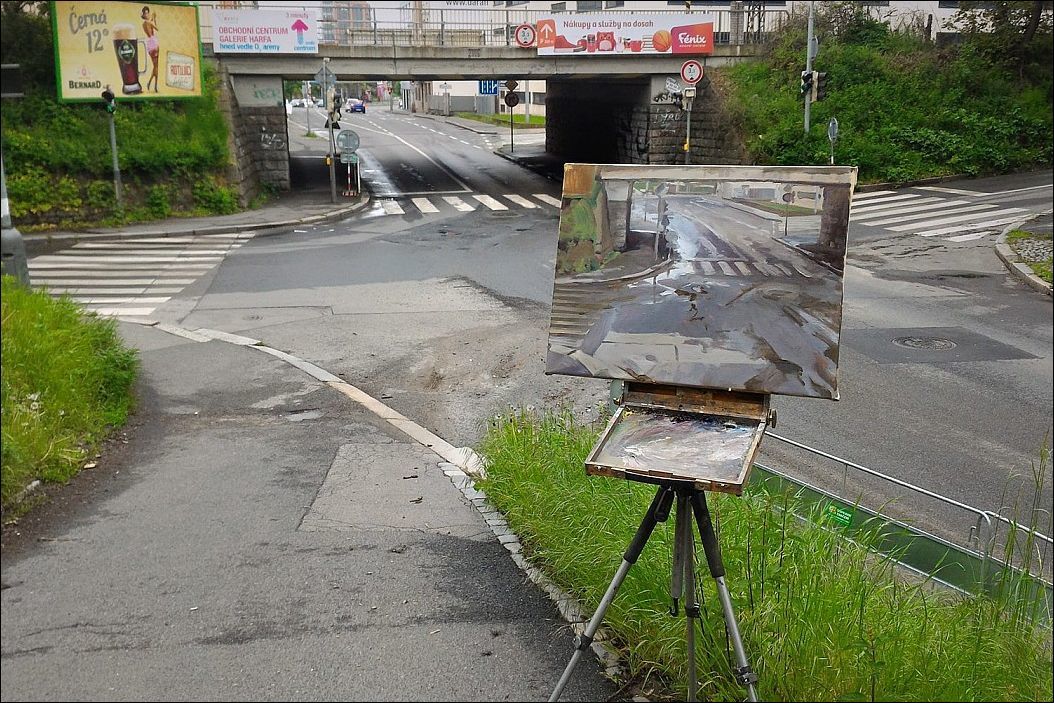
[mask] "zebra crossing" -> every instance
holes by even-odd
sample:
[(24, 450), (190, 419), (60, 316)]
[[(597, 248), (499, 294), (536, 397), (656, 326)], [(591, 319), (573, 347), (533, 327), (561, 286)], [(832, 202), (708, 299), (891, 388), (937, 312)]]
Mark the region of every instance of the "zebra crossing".
[(382, 196), (376, 198), (375, 215), (394, 215), (413, 214), (432, 215), (453, 210), (459, 213), (479, 212), (495, 212), (515, 210), (534, 210), (559, 209), (561, 202), (559, 198), (544, 193), (524, 194), (511, 193), (495, 196), (484, 194), (465, 193), (458, 195), (447, 195), (399, 197), (390, 197)]
[(962, 242), (975, 240), (999, 233), (1002, 227), (1020, 220), (1030, 211), (1026, 208), (1006, 207), (991, 202), (978, 202), (977, 198), (991, 194), (980, 192), (938, 187), (919, 187), (916, 192), (907, 193), (888, 190), (854, 194), (852, 204), (850, 222), (871, 227), (880, 227), (892, 232), (913, 234), (923, 237), (939, 237), (947, 241)]
[(28, 263), (32, 285), (56, 297), (67, 295), (90, 311), (102, 316), (142, 318), (153, 314), (156, 309), (216, 266), (230, 253), (256, 235), (252, 232), (227, 234), (154, 237), (120, 241), (101, 241), (82, 242), (60, 252), (34, 257)]

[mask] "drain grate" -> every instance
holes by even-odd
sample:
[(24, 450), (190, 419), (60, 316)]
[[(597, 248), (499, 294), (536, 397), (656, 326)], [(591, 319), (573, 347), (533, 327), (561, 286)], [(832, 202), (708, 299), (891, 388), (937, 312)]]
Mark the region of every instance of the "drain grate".
[(956, 348), (956, 343), (948, 339), (936, 337), (904, 336), (892, 338), (892, 343), (898, 346), (911, 349), (916, 349), (938, 351), (944, 351)]

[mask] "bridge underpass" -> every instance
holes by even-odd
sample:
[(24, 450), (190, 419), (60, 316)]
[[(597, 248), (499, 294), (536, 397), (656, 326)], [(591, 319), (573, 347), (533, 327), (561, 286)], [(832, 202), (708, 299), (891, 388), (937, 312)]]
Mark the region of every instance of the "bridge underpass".
[[(559, 160), (608, 163), (683, 164), (686, 114), (666, 91), (666, 78), (677, 78), (684, 57), (638, 56), (591, 58), (568, 56), (537, 56), (534, 52), (510, 47), (445, 48), (441, 47), (323, 46), (317, 56), (239, 54), (215, 56), (207, 44), (205, 54), (216, 60), (228, 97), (233, 153), (239, 162), (243, 193), (253, 190), (253, 182), (284, 190), (294, 186), (290, 171), (288, 127), (282, 90), (283, 80), (312, 80), (325, 60), (339, 81), (403, 80), (424, 81), (499, 79), (546, 80), (546, 151)], [(702, 79), (692, 111), (691, 163), (736, 164), (742, 160), (737, 141), (720, 120), (721, 99), (707, 76)], [(700, 58), (707, 73), (752, 57), (754, 45), (716, 46), (713, 55)]]

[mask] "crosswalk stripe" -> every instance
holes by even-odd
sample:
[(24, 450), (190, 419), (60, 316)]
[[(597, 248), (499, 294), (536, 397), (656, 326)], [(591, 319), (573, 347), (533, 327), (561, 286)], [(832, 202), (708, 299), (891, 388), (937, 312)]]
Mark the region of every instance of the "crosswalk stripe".
[(551, 196), (547, 194), (541, 193), (537, 193), (532, 196), (542, 202), (557, 208), (561, 207), (561, 203), (560, 199)]
[(715, 262), (723, 273), (727, 275), (735, 275), (735, 271), (728, 262), (722, 261)]
[(443, 199), (457, 210), (464, 212), (470, 212), (476, 210), (473, 206), (465, 202), (461, 198), (454, 196), (444, 196)]
[(440, 211), (426, 198), (422, 197), (415, 197), (410, 200), (421, 212), (426, 214), (437, 213)]
[(1026, 212), (1026, 210), (1017, 208), (1013, 209), (1002, 210), (992, 213), (973, 213), (951, 217), (908, 224), (889, 228), (892, 231), (906, 231), (924, 227), (937, 226), (945, 224), (950, 224), (954, 222), (963, 222), (971, 220), (975, 220), (979, 217), (986, 217), (992, 215), (1000, 216), (1009, 214)]
[(961, 233), (962, 232), (1001, 226), (1015, 223), (1021, 220), (1020, 214), (1015, 216), (992, 220), (970, 223), (967, 225), (960, 225), (932, 230), (916, 232), (916, 234), (926, 237), (937, 236), (945, 234)]
[[(886, 211), (899, 208), (909, 208), (914, 209), (916, 206), (931, 203), (940, 203), (949, 204), (948, 201), (936, 197), (924, 198), (921, 197), (917, 199), (909, 202), (884, 203), (862, 207), (852, 207), (851, 214), (855, 217), (864, 214), (879, 211)], [(966, 201), (957, 201), (964, 203)]]
[(955, 236), (947, 238), (947, 241), (961, 242), (974, 240), (983, 238), (984, 237), (995, 232), (994, 230), (982, 230), (982, 231)]
[(519, 195), (515, 194), (505, 194), (503, 197), (520, 206), (529, 209), (535, 209), (539, 207), (535, 204)]
[(877, 191), (862, 193), (855, 193), (852, 197), (853, 202), (875, 198), (896, 193), (896, 191), (884, 190), (886, 191)]
[(474, 194), (473, 197), (491, 210), (496, 211), (508, 210), (508, 207), (488, 195), (478, 195)]
[(961, 195), (973, 196), (975, 197), (985, 195), (983, 192), (964, 190), (931, 186), (917, 188), (921, 190)]
[(42, 259), (38, 264), (65, 263), (89, 263), (103, 265), (144, 264), (195, 263), (219, 262), (224, 258), (220, 256), (198, 257), (187, 257), (171, 256), (167, 257), (147, 256), (129, 256), (125, 257), (97, 256), (78, 256), (74, 257), (58, 255), (46, 255), (37, 258)]
[(884, 203), (914, 199), (922, 197), (922, 196), (915, 194), (901, 194), (890, 197), (885, 197), (866, 200), (860, 204), (865, 204), (869, 205), (879, 203), (879, 202)]
[(736, 261), (731, 264), (740, 271), (743, 275), (750, 275), (754, 272), (743, 262)]
[(87, 307), (100, 316), (127, 316), (138, 317), (150, 315), (156, 310), (156, 307), (121, 308), (111, 307), (97, 307), (89, 306)]
[(98, 297), (88, 297), (80, 301), (85, 304), (108, 305), (125, 304), (129, 303), (148, 304), (160, 304), (166, 302), (172, 298), (168, 297), (144, 297), (144, 296), (130, 297), (96, 296)]
[[(976, 205), (951, 208), (936, 212), (914, 213), (876, 221), (868, 223), (871, 226), (882, 226), (907, 222), (913, 220), (923, 220), (936, 217), (964, 215), (968, 213), (979, 213), (975, 216), (986, 216), (986, 214), (979, 214), (983, 211), (1000, 207), (994, 204), (981, 204)], [(889, 228), (895, 231), (901, 231), (894, 228)]]
[[(922, 212), (967, 204), (967, 201), (944, 201), (938, 198), (936, 204), (924, 205), (907, 208), (901, 212)], [(851, 220), (857, 222), (865, 222), (869, 220), (877, 219), (900, 213), (901, 211), (883, 211), (879, 212), (873, 212), (860, 215), (854, 212), (851, 216)]]
[(50, 262), (39, 262), (34, 259), (29, 262), (30, 271), (57, 270), (78, 270), (128, 272), (139, 271), (166, 271), (170, 274), (175, 271), (194, 271), (212, 269), (214, 264), (207, 263), (173, 264), (160, 265), (139, 263), (127, 264), (91, 262), (79, 261), (75, 262), (66, 260)]
[[(64, 286), (78, 286), (100, 284), (111, 286), (148, 286), (154, 283), (157, 279), (118, 279), (93, 277), (81, 278), (54, 278), (34, 276), (33, 280), (43, 286), (51, 287)], [(165, 279), (163, 283), (174, 285), (188, 285), (196, 280), (194, 277), (190, 279)]]
[(394, 215), (399, 215), (404, 214), (404, 212), (400, 205), (395, 200), (382, 200), (380, 204), (387, 214)]

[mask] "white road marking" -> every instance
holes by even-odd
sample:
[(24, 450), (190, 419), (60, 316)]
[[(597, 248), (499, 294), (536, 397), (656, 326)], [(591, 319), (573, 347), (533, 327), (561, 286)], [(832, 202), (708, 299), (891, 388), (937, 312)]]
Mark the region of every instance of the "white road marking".
[(386, 214), (393, 215), (404, 214), (404, 212), (400, 205), (395, 200), (382, 200), (380, 203)]
[(110, 307), (94, 307), (89, 305), (87, 307), (98, 315), (103, 316), (118, 316), (122, 317), (126, 316), (135, 317), (147, 316), (153, 313), (157, 307), (122, 308)]
[(498, 211), (508, 210), (508, 207), (487, 195), (478, 195), (474, 194), (473, 197), (491, 210)]
[(503, 197), (522, 207), (530, 209), (535, 209), (539, 207), (535, 204), (519, 195), (515, 194), (505, 194)]
[(727, 261), (719, 261), (715, 263), (720, 268), (722, 273), (732, 276), (736, 275), (736, 272)]
[(937, 226), (945, 224), (950, 224), (954, 222), (964, 222), (991, 215), (999, 216), (1014, 213), (1023, 213), (1027, 210), (1014, 208), (985, 214), (973, 213), (958, 216), (920, 222), (888, 228), (892, 231), (906, 231), (916, 229), (919, 227), (926, 227)]
[(940, 198), (931, 197), (929, 198), (919, 198), (908, 203), (900, 202), (893, 203), (883, 202), (878, 204), (861, 207), (852, 207), (852, 215), (857, 215), (871, 213), (877, 211), (885, 211), (901, 208), (914, 210), (916, 206), (931, 203), (943, 203), (945, 204), (958, 203), (966, 204), (966, 201), (947, 201)]
[(894, 191), (884, 190), (886, 191), (876, 191), (864, 193), (857, 193), (853, 194), (852, 199), (854, 201), (865, 200), (892, 194), (897, 193)]
[(744, 275), (751, 275), (753, 272), (746, 264), (742, 262), (737, 261), (731, 263)]
[(919, 236), (929, 237), (947, 234), (960, 233), (980, 229), (984, 229), (1001, 226), (1018, 222), (1022, 219), (1021, 215), (1015, 215), (1015, 216), (960, 225), (931, 230), (916, 232)]
[(851, 216), (851, 221), (863, 222), (868, 220), (886, 217), (891, 215), (912, 212), (921, 212), (959, 206), (960, 205), (966, 205), (967, 201), (958, 200), (946, 201), (938, 198), (936, 204), (925, 205), (917, 207), (906, 207), (902, 210), (871, 212), (860, 215), (854, 212)]
[[(907, 222), (911, 220), (924, 220), (928, 218), (963, 215), (967, 213), (978, 213), (1000, 207), (995, 204), (982, 204), (969, 206), (950, 208), (935, 212), (916, 213), (870, 222), (869, 226), (882, 226)], [(976, 214), (975, 217), (980, 216), (987, 216), (987, 213), (983, 214)], [(890, 228), (896, 231), (901, 231), (894, 228)]]
[[(158, 281), (154, 279), (118, 279), (90, 277), (74, 278), (50, 278), (34, 274), (33, 280), (43, 286), (52, 287), (78, 287), (86, 285), (101, 284), (111, 286), (133, 286), (137, 287), (148, 286)], [(194, 282), (196, 278), (188, 279), (165, 279), (163, 283), (174, 285), (188, 285)]]
[(535, 193), (533, 197), (545, 203), (557, 208), (561, 207), (561, 200), (547, 194), (541, 193)]
[(476, 210), (473, 206), (465, 202), (461, 198), (454, 196), (444, 196), (443, 199), (457, 210), (464, 212), (470, 212)]
[(964, 190), (931, 186), (917, 188), (921, 190), (946, 193), (957, 195), (973, 196), (973, 197), (985, 195), (987, 193), (976, 191)]
[(860, 204), (864, 205), (870, 205), (880, 203), (878, 202), (885, 203), (921, 198), (922, 196), (915, 194), (902, 194), (887, 198), (884, 197), (871, 200), (867, 200)]
[(974, 240), (983, 238), (989, 234), (994, 234), (995, 230), (983, 230), (979, 232), (971, 233), (950, 237), (947, 238), (947, 241), (961, 242)]
[(427, 198), (419, 197), (411, 198), (411, 202), (424, 214), (438, 213), (439, 211)]

